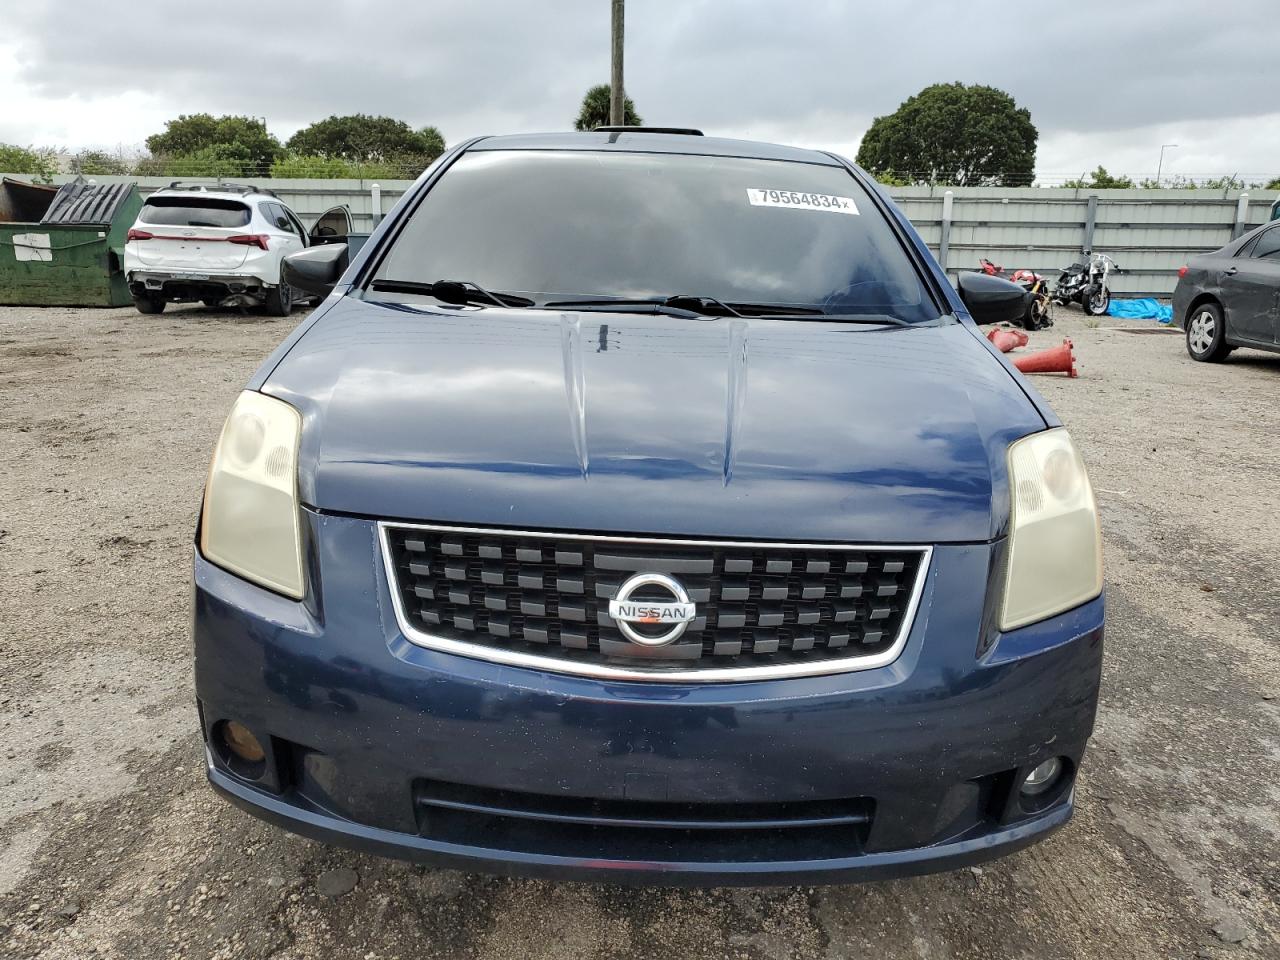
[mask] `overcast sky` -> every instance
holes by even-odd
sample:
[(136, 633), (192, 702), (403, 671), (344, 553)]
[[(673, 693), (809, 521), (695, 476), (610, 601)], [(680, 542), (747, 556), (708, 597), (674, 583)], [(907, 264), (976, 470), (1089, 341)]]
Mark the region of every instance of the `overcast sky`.
[[(1178, 143), (1165, 157), (1166, 174), (1280, 176), (1280, 23), (1275, 0), (1062, 0), (1041, 4), (930, 1), (874, 3), (762, 0), (630, 0), (627, 16), (627, 91), (649, 124), (696, 126), (710, 134), (771, 140), (854, 153), (868, 123), (929, 83), (959, 80), (997, 85), (1029, 109), (1040, 134), (1036, 171), (1044, 179), (1073, 175), (1098, 165), (1137, 176), (1154, 175), (1161, 144)], [(450, 143), (476, 134), (568, 129), (587, 86), (609, 79), (609, 0), (255, 0), (220, 0), (216, 5), (138, 0), (110, 9), (89, 0), (6, 3), (0, 46), (0, 142), (63, 147), (135, 147), (177, 113), (203, 112), (260, 115), (282, 140), (301, 126), (334, 113), (388, 114), (418, 125), (436, 124)]]

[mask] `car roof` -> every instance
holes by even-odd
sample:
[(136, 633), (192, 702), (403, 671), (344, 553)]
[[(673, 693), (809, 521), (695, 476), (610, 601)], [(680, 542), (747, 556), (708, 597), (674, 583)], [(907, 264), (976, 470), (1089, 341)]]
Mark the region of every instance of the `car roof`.
[(1250, 230), (1219, 248), (1199, 255), (1200, 256), (1235, 255), (1252, 242), (1254, 238), (1271, 228), (1280, 227), (1280, 221), (1266, 221)]
[(149, 193), (147, 200), (153, 197), (206, 198), (241, 202), (249, 204), (259, 201), (282, 203), (274, 194), (267, 192), (246, 192), (242, 190), (219, 190), (215, 188), (161, 188)]
[(469, 146), (467, 151), (528, 150), (570, 150), (660, 153), (734, 157), (790, 161), (840, 167), (840, 161), (820, 151), (761, 142), (685, 134), (662, 133), (638, 130), (633, 132), (573, 132), (507, 135), (482, 138)]

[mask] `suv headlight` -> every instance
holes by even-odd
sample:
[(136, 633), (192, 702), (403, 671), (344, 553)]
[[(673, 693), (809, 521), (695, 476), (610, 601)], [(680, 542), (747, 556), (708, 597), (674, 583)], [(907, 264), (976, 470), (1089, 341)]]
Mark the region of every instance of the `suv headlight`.
[(305, 594), (296, 480), (301, 418), (297, 410), (285, 402), (248, 390), (239, 396), (225, 424), (214, 452), (204, 499), (201, 528), (201, 553), (208, 559), (234, 573), (297, 600)]
[(1103, 587), (1101, 541), (1096, 504), (1084, 465), (1065, 428), (1056, 428), (1025, 437), (1009, 445), (1008, 462), (1011, 487), (1012, 515), (1007, 572), (1000, 626), (1005, 631), (1047, 618), (1099, 596)]

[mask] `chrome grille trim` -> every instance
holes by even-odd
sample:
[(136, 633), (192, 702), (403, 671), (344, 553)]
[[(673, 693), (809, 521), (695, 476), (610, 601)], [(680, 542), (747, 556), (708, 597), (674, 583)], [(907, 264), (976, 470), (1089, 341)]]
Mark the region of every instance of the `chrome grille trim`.
[[(390, 521), (377, 521), (377, 533), (387, 587), (399, 629), (407, 640), (419, 647), (478, 660), (553, 673), (614, 681), (671, 683), (744, 682), (830, 675), (874, 669), (889, 665), (900, 657), (913, 627), (926, 580), (931, 572), (932, 545), (886, 544), (881, 545), (674, 538), (589, 534)], [(434, 533), (586, 541), (600, 543), (692, 547), (709, 547), (876, 552), (920, 552), (920, 564), (897, 635), (889, 647), (877, 653), (810, 662), (727, 667), (671, 668), (577, 662), (433, 635), (412, 623), (405, 611), (389, 537), (391, 529), (428, 531)]]

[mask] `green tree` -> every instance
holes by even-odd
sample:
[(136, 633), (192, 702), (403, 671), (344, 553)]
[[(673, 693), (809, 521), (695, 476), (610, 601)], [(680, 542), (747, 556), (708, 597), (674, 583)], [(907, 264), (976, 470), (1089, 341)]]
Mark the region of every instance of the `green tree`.
[(432, 159), (444, 153), (446, 148), (446, 142), (440, 130), (434, 126), (427, 126), (420, 129), (418, 133), (428, 148), (428, 152), (433, 154)]
[(261, 166), (261, 157), (248, 145), (237, 142), (213, 144), (190, 153), (170, 159), (168, 165), (171, 175), (179, 177), (229, 177), (266, 176), (269, 171)]
[(415, 130), (403, 121), (389, 117), (358, 114), (349, 116), (331, 116), (298, 131), (287, 142), (288, 149), (295, 155), (337, 159), (356, 164), (391, 164), (403, 175), (418, 173), (445, 150), (444, 139), (437, 128), (431, 127)]
[(1276, 177), (1266, 183), (1264, 189), (1271, 190), (1280, 190), (1280, 177)]
[(181, 178), (219, 177), (224, 178), (269, 176), (270, 167), (263, 168), (246, 145), (230, 143), (211, 145), (186, 154), (153, 156), (140, 159), (134, 166), (133, 175)]
[(0, 173), (26, 174), (45, 182), (49, 182), (57, 171), (57, 167), (52, 151), (45, 149), (25, 148), (14, 145), (0, 144)]
[[(602, 84), (590, 88), (584, 96), (578, 116), (574, 124), (576, 131), (590, 131), (599, 126), (608, 126), (610, 121), (611, 84)], [(624, 124), (631, 126), (643, 126), (643, 121), (636, 111), (634, 103), (630, 97), (624, 97)]]
[(1124, 175), (1116, 176), (1111, 174), (1100, 164), (1091, 174), (1081, 178), (1064, 182), (1063, 186), (1084, 189), (1126, 189), (1135, 187), (1132, 179)]
[(404, 176), (403, 170), (394, 164), (380, 163), (353, 163), (342, 159), (295, 155), (291, 154), (275, 162), (271, 168), (271, 177), (276, 178), (353, 179), (398, 179)]
[(1206, 178), (1198, 180), (1181, 175), (1176, 175), (1167, 177), (1162, 177), (1159, 182), (1151, 178), (1144, 179), (1137, 185), (1144, 189), (1209, 189), (1227, 191), (1244, 189), (1247, 185), (1243, 178), (1233, 175)]
[(897, 175), (893, 170), (883, 170), (875, 173), (875, 179), (881, 186), (892, 187), (911, 186), (912, 182), (909, 178)]
[(994, 87), (956, 83), (931, 85), (902, 103), (893, 114), (876, 118), (864, 136), (857, 157), (858, 163), (874, 174), (890, 171), (919, 184), (1024, 186), (1032, 183), (1038, 134), (1027, 109), (1018, 107), (1012, 96)]
[(70, 167), (72, 172), (85, 176), (118, 176), (129, 175), (132, 171), (132, 165), (121, 156), (98, 150), (85, 150), (76, 154), (71, 160)]
[(203, 113), (181, 116), (166, 123), (166, 131), (147, 137), (146, 143), (149, 150), (163, 164), (208, 166), (213, 164), (223, 167), (238, 165), (232, 175), (263, 175), (283, 151), (278, 139), (268, 132), (263, 121), (253, 117), (229, 115), (218, 117)]
[(1246, 185), (1243, 179), (1233, 174), (1214, 178), (1207, 178), (1199, 183), (1200, 188), (1227, 190), (1237, 190), (1244, 189)]

